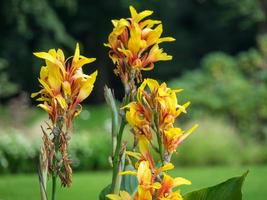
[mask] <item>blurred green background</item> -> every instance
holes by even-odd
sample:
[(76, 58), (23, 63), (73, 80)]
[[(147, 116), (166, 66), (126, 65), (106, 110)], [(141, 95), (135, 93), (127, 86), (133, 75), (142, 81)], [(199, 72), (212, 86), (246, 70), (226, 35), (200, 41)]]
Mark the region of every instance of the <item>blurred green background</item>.
[[(178, 149), (173, 162), (179, 167), (174, 173), (180, 176), (186, 176), (194, 181), (187, 191), (214, 184), (233, 175), (240, 175), (247, 169), (251, 169), (245, 188), (245, 199), (264, 200), (267, 195), (266, 187), (267, 159), (267, 0), (148, 0), (144, 1), (132, 0), (90, 0), (1, 0), (0, 5), (1, 28), (0, 47), (0, 199), (7, 200), (38, 198), (37, 176), (31, 174), (37, 171), (38, 152), (41, 141), (40, 125), (48, 118), (42, 110), (35, 108), (35, 104), (29, 97), (30, 93), (38, 90), (38, 75), (42, 61), (34, 57), (32, 51), (46, 51), (51, 48), (62, 48), (68, 56), (73, 54), (75, 43), (80, 42), (83, 55), (97, 58), (96, 62), (84, 68), (88, 74), (98, 68), (99, 75), (93, 92), (79, 117), (75, 122), (70, 149), (75, 173), (73, 187), (68, 194), (64, 188), (60, 193), (62, 199), (74, 199), (80, 192), (85, 199), (97, 199), (97, 194), (110, 180), (108, 156), (110, 155), (110, 130), (111, 122), (109, 110), (105, 104), (103, 94), (103, 88), (105, 84), (113, 88), (119, 102), (122, 96), (122, 86), (118, 78), (113, 73), (113, 66), (108, 56), (108, 50), (103, 45), (112, 29), (110, 20), (129, 16), (129, 5), (135, 6), (138, 11), (149, 9), (154, 11), (153, 18), (163, 20), (164, 35), (176, 38), (176, 42), (162, 45), (173, 58), (171, 62), (158, 63), (152, 72), (145, 73), (143, 77), (150, 77), (165, 81), (173, 87), (185, 89), (178, 96), (179, 102), (192, 101), (187, 114), (180, 117), (177, 124), (185, 129), (194, 123), (200, 124), (199, 129)], [(92, 182), (98, 183), (91, 187)], [(96, 173), (91, 170), (101, 171)]]

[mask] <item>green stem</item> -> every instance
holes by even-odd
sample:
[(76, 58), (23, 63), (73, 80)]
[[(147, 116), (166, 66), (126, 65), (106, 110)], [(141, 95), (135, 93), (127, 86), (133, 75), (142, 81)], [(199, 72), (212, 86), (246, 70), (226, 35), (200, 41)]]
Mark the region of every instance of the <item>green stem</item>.
[(111, 188), (113, 193), (116, 194), (119, 192), (120, 186), (119, 175), (120, 156), (121, 143), (122, 139), (123, 131), (125, 127), (126, 123), (124, 119), (122, 119), (118, 135), (117, 136), (117, 143), (114, 156), (113, 165), (113, 171), (112, 182), (112, 186)]
[(50, 199), (55, 200), (56, 198), (55, 199), (56, 194), (56, 178), (58, 178), (54, 175), (53, 174), (52, 181), (52, 198)]
[(162, 166), (164, 165), (163, 151), (162, 140), (162, 135), (160, 131), (159, 124), (159, 119), (157, 115), (154, 118), (154, 131), (156, 132), (158, 145), (158, 153), (159, 153)]
[(59, 150), (59, 140), (63, 125), (64, 120), (63, 119), (62, 117), (58, 117), (55, 129), (51, 132), (54, 134), (53, 142), (55, 147), (55, 154), (53, 158), (53, 166), (52, 183), (52, 195), (51, 200), (55, 200), (56, 192), (56, 188), (57, 170), (57, 154)]
[(163, 152), (162, 140), (161, 139), (160, 131), (157, 129), (157, 133), (156, 136), (157, 134), (158, 146), (159, 146), (158, 151), (159, 149), (158, 153), (159, 153), (162, 165), (163, 166), (164, 165)]

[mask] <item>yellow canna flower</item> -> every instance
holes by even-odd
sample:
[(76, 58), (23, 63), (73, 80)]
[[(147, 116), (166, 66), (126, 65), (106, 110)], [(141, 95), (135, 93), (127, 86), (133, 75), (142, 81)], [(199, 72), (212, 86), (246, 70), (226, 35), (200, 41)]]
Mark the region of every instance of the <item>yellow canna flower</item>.
[(160, 20), (144, 19), (151, 15), (152, 15), (153, 11), (147, 10), (138, 13), (133, 6), (130, 6), (131, 17), (126, 19), (112, 20), (112, 23), (114, 27), (108, 38), (108, 43), (104, 44), (106, 46), (110, 48), (109, 55), (112, 60), (114, 64), (116, 64), (115, 74), (119, 76), (125, 84), (129, 81), (130, 77), (134, 75), (138, 80), (140, 77), (140, 71), (145, 70), (150, 70), (154, 68), (154, 63), (160, 61), (171, 60), (173, 56), (170, 56), (163, 52), (163, 49), (159, 49), (159, 44), (163, 42), (171, 42), (176, 40), (171, 37), (166, 37), (160, 38), (163, 32), (163, 28)]
[(193, 127), (186, 131), (184, 131), (179, 128), (170, 128), (166, 130), (164, 130), (163, 139), (165, 148), (170, 154), (176, 151), (178, 145), (192, 133), (198, 126), (197, 124), (193, 126)]
[(62, 186), (70, 186), (72, 182), (72, 170), (68, 153), (69, 137), (68, 132), (71, 127), (73, 119), (81, 112), (81, 108), (80, 103), (89, 96), (93, 88), (97, 75), (97, 71), (89, 75), (84, 74), (82, 69), (83, 65), (93, 62), (95, 58), (87, 58), (81, 55), (80, 56), (80, 51), (78, 43), (75, 50), (74, 56), (66, 59), (62, 50), (51, 49), (47, 52), (42, 52), (34, 53), (35, 56), (45, 60), (45, 65), (41, 67), (39, 82), (41, 86), (41, 91), (32, 94), (33, 98), (38, 96), (37, 101), (41, 102), (38, 106), (48, 112), (52, 125), (48, 125), (51, 132), (49, 135), (42, 127), (43, 133), (43, 147), (44, 151), (42, 153), (47, 159), (43, 162), (47, 162), (48, 170), (48, 174), (53, 176), (56, 174), (61, 180)]
[(81, 55), (80, 54), (79, 44), (77, 43), (75, 51), (74, 56), (66, 59), (62, 50), (60, 49), (56, 50), (51, 48), (48, 52), (38, 52), (33, 54), (38, 57), (45, 60), (45, 66), (41, 66), (39, 82), (42, 88), (39, 92), (31, 94), (33, 98), (37, 96), (40, 97), (36, 100), (44, 103), (37, 105), (42, 108), (49, 113), (50, 118), (54, 125), (56, 118), (60, 115), (64, 115), (64, 113), (68, 113), (68, 116), (64, 116), (68, 126), (70, 126), (73, 118), (81, 111), (78, 106), (83, 100), (89, 96), (93, 88), (95, 80), (97, 75), (97, 71), (89, 75), (84, 74), (82, 69), (83, 65), (93, 62), (96, 58), (88, 58)]
[(152, 135), (152, 134), (150, 130), (150, 126), (152, 115), (150, 111), (141, 104), (134, 102), (133, 102), (124, 107), (129, 109), (126, 113), (126, 119), (131, 127), (132, 127), (137, 135), (145, 134), (147, 138), (151, 139)]
[[(182, 198), (179, 191), (173, 192), (172, 189), (181, 185), (188, 185), (192, 183), (188, 180), (180, 177), (173, 178), (164, 172), (166, 171), (175, 168), (171, 163), (167, 163), (163, 166), (157, 169), (152, 169), (148, 161), (143, 160), (139, 164), (137, 171), (127, 171), (121, 172), (121, 175), (131, 175), (136, 176), (138, 181), (138, 185), (137, 192), (133, 195), (132, 199), (145, 200), (150, 200), (154, 199), (163, 200), (167, 199), (174, 200), (182, 200)], [(122, 191), (119, 195), (115, 195), (111, 194), (107, 195), (110, 199), (119, 200), (123, 199), (124, 195), (126, 200), (131, 196), (126, 192)], [(157, 175), (163, 173), (163, 178)]]
[(159, 182), (156, 182), (155, 178), (152, 173), (151, 170), (150, 166), (148, 161), (143, 161), (141, 162), (140, 163), (137, 172), (133, 171), (127, 171), (120, 173), (123, 175), (127, 174), (136, 176), (138, 181), (138, 187), (137, 191), (135, 195), (135, 199), (146, 200), (152, 200), (152, 196), (155, 190), (160, 188), (161, 186)]
[(165, 173), (163, 173), (163, 180), (162, 180), (160, 189), (158, 191), (157, 195), (158, 199), (163, 200), (168, 200), (166, 199), (175, 200), (182, 200), (182, 198), (179, 192), (173, 192), (172, 189), (181, 185), (190, 185), (191, 183), (192, 182), (188, 180), (180, 177), (174, 178)]
[(197, 125), (193, 126), (192, 128), (187, 131), (183, 131), (179, 128), (174, 128), (174, 123), (181, 113), (186, 113), (186, 109), (190, 104), (190, 102), (187, 102), (181, 106), (178, 102), (176, 93), (183, 91), (181, 89), (175, 90), (168, 87), (166, 83), (159, 84), (156, 80), (152, 79), (145, 79), (137, 90), (136, 101), (132, 102), (123, 108), (127, 108), (126, 115), (126, 119), (133, 130), (137, 139), (140, 140), (140, 135), (144, 135), (147, 139), (151, 141), (153, 136), (152, 132), (157, 129), (159, 137), (164, 145), (166, 154), (167, 152), (166, 160), (168, 163), (172, 153), (173, 153), (181, 142), (191, 133), (197, 128)]

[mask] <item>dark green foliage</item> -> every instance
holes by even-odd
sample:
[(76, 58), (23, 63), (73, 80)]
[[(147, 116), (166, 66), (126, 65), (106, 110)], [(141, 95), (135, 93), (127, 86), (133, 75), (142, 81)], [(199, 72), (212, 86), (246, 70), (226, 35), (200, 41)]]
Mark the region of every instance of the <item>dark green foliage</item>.
[(15, 84), (9, 81), (9, 76), (8, 76), (6, 68), (8, 67), (8, 62), (5, 60), (1, 58), (0, 59), (0, 99), (2, 98), (6, 98), (13, 94), (17, 92), (18, 88), (19, 87)]
[(185, 200), (219, 200), (242, 200), (242, 191), (241, 191), (243, 183), (248, 173), (247, 171), (246, 173), (239, 177), (231, 178), (224, 182), (214, 186), (206, 188), (186, 194), (184, 197)]
[[(173, 62), (164, 62), (157, 65), (152, 76), (163, 80), (178, 76), (187, 69), (197, 68), (200, 58), (208, 52), (216, 50), (221, 50), (230, 53), (236, 53), (253, 45), (257, 32), (262, 30), (265, 19), (264, 7), (259, 0), (252, 1), (246, 0), (235, 1), (231, 0), (213, 0), (209, 1), (183, 0), (178, 1), (174, 0), (159, 1), (151, 0), (146, 1), (130, 0), (122, 0), (118, 1), (110, 0), (89, 1), (83, 0), (59, 0), (55, 1), (49, 0), (11, 0), (0, 2), (1, 29), (0, 46), (0, 57), (8, 61), (10, 66), (8, 71), (12, 81), (16, 82), (24, 90), (30, 93), (37, 89), (38, 85), (36, 80), (41, 62), (33, 57), (32, 52), (44, 50), (51, 48), (63, 48), (67, 54), (71, 55), (76, 41), (80, 42), (82, 47), (82, 53), (90, 57), (97, 57), (97, 62), (91, 67), (85, 68), (87, 72), (92, 71), (97, 67), (100, 73), (94, 91), (102, 91), (104, 84), (110, 82), (115, 89), (122, 88), (112, 72), (113, 66), (107, 55), (107, 49), (103, 47), (112, 28), (110, 20), (115, 18), (128, 17), (129, 13), (128, 9), (129, 5), (134, 5), (138, 11), (149, 9), (154, 10), (153, 19), (163, 19), (164, 31), (164, 36), (173, 36), (178, 40), (174, 43), (162, 46), (174, 57)], [(94, 92), (91, 100), (97, 102), (104, 100), (102, 92)]]
[(267, 133), (266, 120), (267, 122), (267, 104), (265, 103), (267, 96), (267, 70), (266, 63), (267, 53), (266, 36), (262, 35), (258, 40), (258, 48), (249, 50), (241, 53), (235, 57), (221, 52), (217, 52), (209, 54), (202, 59), (201, 64), (201, 68), (202, 68), (186, 74), (180, 79), (172, 81), (171, 84), (174, 87), (184, 88), (185, 90), (182, 96), (186, 99), (190, 99), (192, 103), (191, 111), (194, 115), (199, 116), (205, 114), (227, 118), (231, 124), (237, 128), (242, 135), (251, 136), (255, 139), (262, 141), (266, 139)]
[[(0, 142), (0, 173), (10, 173), (33, 172), (37, 172), (37, 167), (39, 156), (40, 142), (27, 140), (23, 135), (19, 134), (14, 134), (10, 133), (9, 135), (2, 135), (2, 139)], [(72, 137), (70, 148), (70, 157), (72, 161), (72, 165), (74, 170), (96, 170), (110, 169), (108, 159), (110, 148), (110, 143), (107, 138), (103, 136), (99, 137), (95, 137), (91, 138), (88, 134), (78, 134)]]

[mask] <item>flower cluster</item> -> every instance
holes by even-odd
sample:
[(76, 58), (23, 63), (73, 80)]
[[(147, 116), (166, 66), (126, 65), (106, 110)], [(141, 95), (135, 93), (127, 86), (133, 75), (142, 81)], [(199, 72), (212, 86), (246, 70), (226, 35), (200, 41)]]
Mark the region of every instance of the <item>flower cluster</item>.
[(65, 117), (66, 123), (68, 128), (69, 128), (74, 117), (80, 113), (81, 109), (79, 105), (83, 100), (89, 96), (93, 88), (95, 80), (97, 75), (97, 71), (89, 75), (84, 74), (82, 69), (83, 65), (94, 62), (96, 58), (88, 58), (80, 55), (79, 45), (77, 43), (74, 56), (66, 59), (62, 50), (60, 49), (56, 50), (51, 48), (48, 52), (40, 52), (34, 53), (34, 55), (45, 60), (46, 65), (41, 67), (39, 81), (41, 85), (42, 89), (38, 92), (32, 94), (32, 97), (40, 96), (37, 100), (43, 103), (37, 105), (47, 111), (52, 122), (54, 125), (56, 123), (56, 119), (60, 116)]
[[(173, 178), (166, 172), (174, 167), (171, 161), (171, 157), (179, 145), (187, 136), (193, 132), (197, 125), (186, 131), (179, 128), (175, 127), (175, 122), (181, 113), (186, 113), (186, 109), (189, 105), (189, 102), (182, 105), (178, 103), (176, 94), (182, 90), (173, 90), (164, 83), (160, 84), (155, 79), (145, 79), (142, 83), (141, 72), (145, 70), (153, 70), (155, 62), (160, 61), (171, 60), (172, 56), (166, 54), (159, 47), (160, 42), (170, 42), (175, 40), (171, 37), (161, 37), (163, 30), (161, 21), (156, 20), (144, 19), (149, 16), (154, 12), (147, 10), (139, 13), (130, 5), (131, 17), (126, 19), (114, 20), (112, 22), (114, 26), (113, 30), (109, 36), (106, 46), (110, 48), (109, 55), (116, 67), (115, 72), (121, 79), (125, 88), (125, 96), (122, 105), (122, 123), (117, 136), (116, 149), (113, 159), (113, 177), (111, 187), (111, 194), (106, 195), (109, 199), (116, 200), (183, 200), (179, 191), (173, 191), (174, 188), (183, 184), (191, 184), (191, 182), (181, 177)], [(138, 186), (133, 194), (129, 194), (129, 191), (119, 191), (121, 184), (118, 174), (123, 175), (133, 175), (137, 177)], [(125, 123), (129, 124), (133, 133), (135, 141), (133, 151), (126, 151), (125, 145), (122, 145), (121, 140)], [(128, 161), (135, 169), (134, 171), (123, 171), (125, 158), (125, 154)], [(159, 154), (160, 163), (153, 157), (152, 150), (155, 150)], [(140, 87), (136, 86), (141, 82)], [(135, 150), (138, 145), (138, 151)], [(135, 159), (135, 163), (131, 160)]]
[(163, 49), (159, 48), (159, 44), (163, 42), (170, 42), (176, 40), (171, 37), (165, 37), (161, 38), (163, 30), (162, 24), (160, 20), (144, 19), (151, 15), (153, 11), (148, 10), (138, 13), (137, 12), (134, 7), (130, 6), (131, 17), (126, 19), (112, 20), (113, 25), (114, 27), (108, 38), (108, 43), (104, 45), (110, 48), (109, 55), (115, 65), (116, 65), (115, 74), (119, 76), (124, 84), (124, 86), (127, 85), (136, 78), (139, 82), (141, 79), (141, 70), (150, 70), (154, 68), (154, 62), (160, 61), (171, 60), (173, 57), (163, 52)]
[[(121, 191), (119, 195), (110, 194), (106, 196), (112, 200), (133, 200), (131, 199), (140, 200), (151, 200), (156, 197), (160, 200), (182, 200), (181, 196), (180, 191), (173, 192), (172, 189), (178, 186), (183, 185), (187, 185), (191, 184), (191, 182), (181, 177), (173, 178), (164, 172), (173, 168), (173, 164), (167, 164), (161, 168), (157, 169), (155, 173), (152, 173), (148, 161), (142, 161), (139, 165), (137, 171), (126, 171), (121, 174), (126, 175), (128, 174), (136, 176), (138, 181), (138, 186), (137, 191), (132, 199), (131, 195), (125, 191)], [(162, 177), (157, 176), (161, 173), (163, 173)]]
[(48, 126), (47, 130), (51, 132), (48, 134), (42, 126), (43, 136), (43, 146), (41, 150), (41, 167), (45, 171), (48, 167), (48, 172), (53, 178), (60, 177), (63, 186), (70, 186), (72, 181), (72, 170), (70, 164), (71, 162), (69, 158), (68, 151), (69, 130), (71, 128), (74, 117), (78, 115), (81, 111), (81, 107), (80, 103), (89, 96), (94, 86), (97, 74), (97, 71), (89, 75), (84, 74), (82, 69), (83, 65), (93, 62), (96, 58), (88, 58), (81, 55), (78, 43), (74, 55), (74, 56), (66, 59), (62, 50), (51, 49), (47, 52), (42, 52), (34, 53), (34, 55), (45, 60), (45, 66), (41, 66), (39, 82), (41, 86), (41, 91), (32, 94), (32, 98), (38, 96), (37, 101), (41, 102), (38, 106), (44, 109), (49, 115), (51, 121), (51, 125), (47, 124)]
[(174, 126), (176, 120), (181, 113), (186, 113), (186, 109), (190, 103), (188, 102), (182, 105), (178, 104), (176, 93), (182, 90), (173, 90), (167, 87), (166, 83), (159, 84), (156, 80), (150, 79), (145, 79), (139, 88), (138, 88), (136, 101), (134, 101), (124, 107), (128, 109), (126, 113), (126, 118), (133, 130), (135, 137), (138, 138), (143, 135), (150, 141), (152, 141), (153, 133), (158, 136), (160, 140), (159, 142), (164, 144), (165, 154), (164, 152), (164, 157), (166, 161), (170, 161), (170, 157), (173, 152), (176, 151), (177, 146), (191, 133), (192, 133), (197, 126), (197, 124), (185, 132), (181, 129)]
[[(174, 127), (175, 119), (183, 112), (185, 113), (189, 103), (189, 101), (183, 105), (178, 104), (176, 93), (182, 90), (173, 90), (167, 87), (166, 83), (159, 84), (156, 80), (146, 78), (137, 90), (136, 101), (134, 101), (125, 106), (124, 109), (127, 109), (126, 114), (126, 119), (133, 131), (135, 137), (138, 142), (139, 152), (126, 151), (129, 161), (136, 169), (136, 171), (126, 171), (119, 173), (122, 175), (134, 175), (137, 177), (138, 183), (137, 191), (132, 195), (125, 191), (121, 191), (120, 194), (110, 194), (106, 196), (113, 200), (122, 200), (126, 199), (143, 200), (150, 200), (154, 199), (161, 200), (165, 200), (169, 199), (174, 200), (182, 200), (182, 197), (179, 191), (172, 191), (176, 187), (185, 184), (191, 184), (191, 182), (181, 177), (173, 178), (167, 173), (167, 171), (174, 168), (170, 161), (172, 153), (176, 150), (177, 146), (198, 126), (196, 125), (187, 131), (183, 131), (179, 128)], [(154, 148), (160, 155), (162, 161), (160, 167), (157, 167), (158, 165), (153, 157), (150, 149)], [(158, 149), (153, 142), (153, 138), (155, 134), (157, 136), (158, 144)], [(131, 157), (137, 160), (135, 164), (132, 164)], [(162, 143), (164, 146), (164, 153), (162, 152), (161, 145)]]

